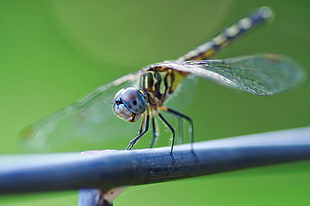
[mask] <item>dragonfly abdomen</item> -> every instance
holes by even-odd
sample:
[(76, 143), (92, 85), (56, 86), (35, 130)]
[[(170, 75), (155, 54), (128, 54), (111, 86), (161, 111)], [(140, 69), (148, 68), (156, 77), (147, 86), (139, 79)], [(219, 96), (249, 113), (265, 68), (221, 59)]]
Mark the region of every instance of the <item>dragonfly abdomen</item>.
[(217, 35), (212, 39), (201, 45), (195, 49), (187, 53), (183, 56), (178, 59), (179, 61), (198, 60), (208, 59), (213, 56), (221, 49), (225, 47), (235, 40), (242, 36), (244, 34), (262, 24), (268, 21), (272, 16), (272, 10), (267, 7), (262, 7), (245, 17), (243, 18)]

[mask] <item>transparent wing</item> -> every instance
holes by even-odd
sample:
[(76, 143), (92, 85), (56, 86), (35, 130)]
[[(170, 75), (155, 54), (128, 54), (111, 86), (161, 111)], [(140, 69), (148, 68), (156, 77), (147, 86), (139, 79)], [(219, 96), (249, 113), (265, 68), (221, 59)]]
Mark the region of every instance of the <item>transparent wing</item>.
[(127, 137), (126, 143), (116, 145), (122, 145), (123, 150), (130, 139), (129, 134), (135, 135), (137, 133), (131, 131), (137, 130), (139, 123), (135, 128), (135, 126), (119, 119), (112, 113), (112, 106), (113, 98), (117, 91), (125, 87), (134, 85), (141, 73), (137, 72), (122, 77), (110, 83), (100, 87), (96, 90), (77, 102), (25, 128), (19, 135), (23, 141), (23, 147), (28, 151), (48, 152), (71, 151), (93, 149), (116, 148), (120, 147), (115, 147), (115, 140), (109, 138), (112, 137)]
[(165, 62), (156, 65), (158, 66), (171, 67), (182, 72), (191, 73), (195, 75), (215, 81), (220, 84), (258, 95), (272, 95), (292, 88), (296, 86), (305, 78), (305, 74), (299, 65), (298, 65), (291, 59), (284, 56), (273, 54), (258, 54), (254, 55), (237, 57), (221, 60), (202, 60), (182, 62)]

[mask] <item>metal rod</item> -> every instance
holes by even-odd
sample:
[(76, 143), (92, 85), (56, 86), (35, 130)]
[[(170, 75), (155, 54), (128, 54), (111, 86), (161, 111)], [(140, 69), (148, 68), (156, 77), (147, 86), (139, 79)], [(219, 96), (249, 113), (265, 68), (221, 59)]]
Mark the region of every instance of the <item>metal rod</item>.
[(221, 139), (197, 143), (194, 144), (194, 152), (191, 151), (191, 144), (175, 146), (172, 156), (169, 147), (135, 150), (130, 151), (94, 152), (87, 155), (82, 155), (78, 153), (40, 154), (27, 155), (23, 154), (15, 155), (4, 155), (0, 156), (0, 194), (11, 194), (66, 190), (75, 190), (83, 188), (99, 188), (106, 190), (117, 187), (129, 185), (136, 185), (160, 182), (196, 176), (236, 170), (252, 167), (308, 159), (310, 158), (310, 127), (272, 132), (249, 135), (238, 137)]

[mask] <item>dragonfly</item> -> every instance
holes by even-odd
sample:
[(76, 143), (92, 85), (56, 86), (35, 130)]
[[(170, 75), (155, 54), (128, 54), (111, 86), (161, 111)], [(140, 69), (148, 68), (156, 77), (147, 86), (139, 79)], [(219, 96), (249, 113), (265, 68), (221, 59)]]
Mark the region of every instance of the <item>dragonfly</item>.
[[(132, 149), (141, 137), (145, 135), (152, 127), (152, 139), (149, 147), (153, 147), (158, 136), (158, 124), (156, 119), (160, 119), (168, 128), (171, 132), (171, 154), (175, 143), (176, 135), (175, 127), (165, 118), (164, 114), (168, 113), (177, 118), (182, 124), (179, 124), (179, 130), (183, 130), (182, 125), (184, 120), (188, 122), (190, 142), (194, 143), (194, 133), (193, 120), (188, 116), (176, 110), (166, 106), (166, 102), (175, 94), (185, 80), (191, 76), (196, 76), (212, 80), (219, 84), (256, 95), (273, 95), (296, 87), (303, 79), (304, 74), (302, 68), (289, 57), (277, 54), (256, 54), (223, 59), (212, 59), (214, 55), (240, 37), (272, 19), (273, 13), (269, 7), (261, 7), (244, 17), (227, 28), (208, 41), (174, 61), (166, 61), (149, 65), (136, 72), (124, 76), (100, 87), (82, 99), (47, 117), (27, 127), (19, 134), (29, 147), (35, 150), (48, 149), (60, 141), (60, 147), (76, 140), (82, 142), (87, 139), (94, 139), (96, 145), (100, 145), (100, 140), (104, 138), (107, 128), (112, 128), (116, 121), (121, 121), (115, 115), (126, 122), (133, 122), (141, 121), (137, 136), (132, 139), (126, 149)], [(126, 127), (115, 128), (110, 130), (109, 136), (118, 136), (118, 132), (124, 132), (128, 135)], [(113, 102), (111, 107), (106, 102)], [(178, 132), (181, 136), (183, 132)]]

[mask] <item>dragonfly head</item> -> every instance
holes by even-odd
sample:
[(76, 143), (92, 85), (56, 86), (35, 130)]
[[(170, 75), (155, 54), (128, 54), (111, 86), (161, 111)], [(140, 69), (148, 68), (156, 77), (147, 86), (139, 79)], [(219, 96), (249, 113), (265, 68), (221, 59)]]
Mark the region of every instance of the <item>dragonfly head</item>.
[(146, 108), (146, 101), (142, 93), (137, 89), (133, 87), (129, 87), (125, 89), (122, 89), (118, 92), (117, 93), (114, 98), (113, 109), (114, 113), (120, 118), (125, 120), (126, 121), (131, 122), (135, 122), (140, 118), (142, 113), (144, 113), (144, 112)]

